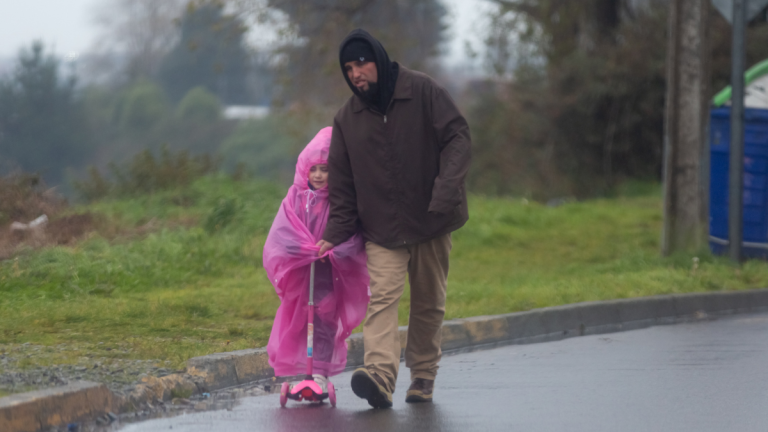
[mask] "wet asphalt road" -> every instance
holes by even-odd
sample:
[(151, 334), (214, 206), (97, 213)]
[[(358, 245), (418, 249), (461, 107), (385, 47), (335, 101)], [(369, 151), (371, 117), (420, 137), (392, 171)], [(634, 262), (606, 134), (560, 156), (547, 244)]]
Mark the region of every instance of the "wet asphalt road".
[(280, 409), (277, 394), (243, 399), (232, 410), (202, 412), (129, 425), (120, 430), (127, 432), (184, 431), (410, 431), (631, 431), (768, 431), (768, 315), (747, 315), (718, 320), (658, 327), (621, 333), (573, 338), (557, 342), (513, 346), (446, 357), (442, 361), (433, 404), (406, 405), (404, 395), (409, 383), (406, 368), (402, 367), (393, 410), (374, 410), (352, 393), (349, 384), (350, 372), (334, 378), (339, 393), (337, 408), (289, 402), (288, 408)]

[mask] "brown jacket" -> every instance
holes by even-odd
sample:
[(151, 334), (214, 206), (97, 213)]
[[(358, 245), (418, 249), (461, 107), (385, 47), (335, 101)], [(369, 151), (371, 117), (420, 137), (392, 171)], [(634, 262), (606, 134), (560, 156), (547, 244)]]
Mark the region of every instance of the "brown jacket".
[(385, 115), (365, 104), (359, 96), (353, 95), (338, 112), (334, 120), (329, 162), (330, 215), (323, 239), (334, 244), (342, 243), (361, 228), (365, 240), (390, 248), (419, 243), (453, 231), (463, 226), (468, 219), (468, 213), (464, 180), (470, 164), (470, 135), (467, 123), (446, 90), (427, 75), (400, 66), (392, 100)]

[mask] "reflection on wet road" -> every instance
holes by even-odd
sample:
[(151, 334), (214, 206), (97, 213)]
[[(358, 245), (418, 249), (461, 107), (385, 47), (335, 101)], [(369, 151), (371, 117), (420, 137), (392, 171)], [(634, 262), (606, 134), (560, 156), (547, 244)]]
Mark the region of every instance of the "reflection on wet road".
[(393, 410), (374, 410), (352, 393), (349, 386), (350, 372), (334, 378), (338, 393), (338, 408), (290, 402), (286, 410), (279, 407), (278, 394), (245, 398), (231, 410), (209, 411), (127, 425), (120, 430), (127, 432), (192, 431), (494, 431), (754, 431), (768, 431), (768, 315), (749, 315), (711, 321), (658, 327), (628, 332), (575, 338), (557, 342), (509, 347), (445, 357), (440, 370), (433, 404), (410, 405), (403, 402), (409, 382), (406, 369), (403, 365)]

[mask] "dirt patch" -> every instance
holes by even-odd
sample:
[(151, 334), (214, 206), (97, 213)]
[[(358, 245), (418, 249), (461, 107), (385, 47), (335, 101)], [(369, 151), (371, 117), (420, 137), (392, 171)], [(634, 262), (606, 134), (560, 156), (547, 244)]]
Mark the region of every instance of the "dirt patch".
[(90, 213), (66, 215), (56, 217), (46, 224), (38, 227), (21, 230), (10, 230), (10, 223), (0, 227), (0, 260), (7, 259), (23, 248), (30, 248), (34, 249), (51, 246), (62, 245), (73, 245), (89, 233), (96, 230), (98, 217)]
[[(62, 214), (68, 207), (67, 201), (56, 193), (55, 189), (48, 189), (37, 174), (17, 173), (4, 177), (0, 177), (0, 260), (7, 259), (23, 248), (35, 249), (48, 246), (63, 245), (72, 245), (97, 228), (98, 218), (91, 213), (77, 214)], [(34, 227), (26, 225), (33, 220), (44, 215), (49, 220)], [(15, 229), (11, 229), (14, 222), (22, 224)]]
[(49, 243), (53, 243), (59, 245), (69, 245), (73, 244), (95, 228), (97, 224), (97, 220), (96, 216), (90, 213), (70, 215), (57, 218), (50, 222), (46, 228), (46, 234)]
[(14, 221), (29, 221), (43, 214), (50, 216), (56, 214), (67, 206), (67, 201), (57, 194), (54, 188), (47, 188), (40, 177), (34, 174), (19, 173), (0, 178), (0, 225), (7, 225)]
[[(160, 221), (154, 218), (136, 227), (128, 227), (94, 213), (68, 214), (69, 210), (67, 201), (56, 193), (54, 189), (47, 189), (38, 175), (21, 173), (0, 178), (0, 261), (8, 259), (24, 250), (36, 249), (55, 246), (72, 246), (95, 233), (109, 240), (133, 240), (164, 228), (191, 227), (200, 224), (196, 218), (188, 217)], [(49, 220), (34, 227), (30, 222), (43, 215)], [(183, 198), (176, 205), (192, 205), (191, 199)], [(12, 226), (16, 221), (20, 224), (14, 230)]]

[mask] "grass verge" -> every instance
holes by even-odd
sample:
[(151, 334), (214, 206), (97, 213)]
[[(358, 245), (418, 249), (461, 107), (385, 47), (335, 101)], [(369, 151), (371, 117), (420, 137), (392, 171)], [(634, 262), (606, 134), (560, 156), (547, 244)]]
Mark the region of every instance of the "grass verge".
[[(224, 177), (211, 176), (198, 180), (189, 187), (131, 199), (105, 201), (74, 210), (100, 215), (114, 225), (130, 228), (154, 226), (143, 234), (107, 240), (96, 234), (72, 247), (59, 247), (25, 252), (0, 264), (0, 355), (26, 343), (50, 348), (6, 366), (16, 368), (81, 363), (85, 359), (132, 359), (170, 361), (173, 368), (182, 369), (188, 357), (266, 345), (278, 300), (261, 266), (262, 245), (285, 189), (266, 183), (232, 181)], [(632, 196), (568, 203), (553, 208), (519, 199), (470, 197), (470, 223), (454, 234), (446, 319), (503, 313), (576, 302), (685, 292), (734, 290), (768, 286), (768, 265), (752, 260), (739, 269), (709, 254), (683, 255), (662, 259), (658, 254), (662, 215), (658, 187)], [(400, 322), (407, 325), (408, 292), (400, 304)]]

